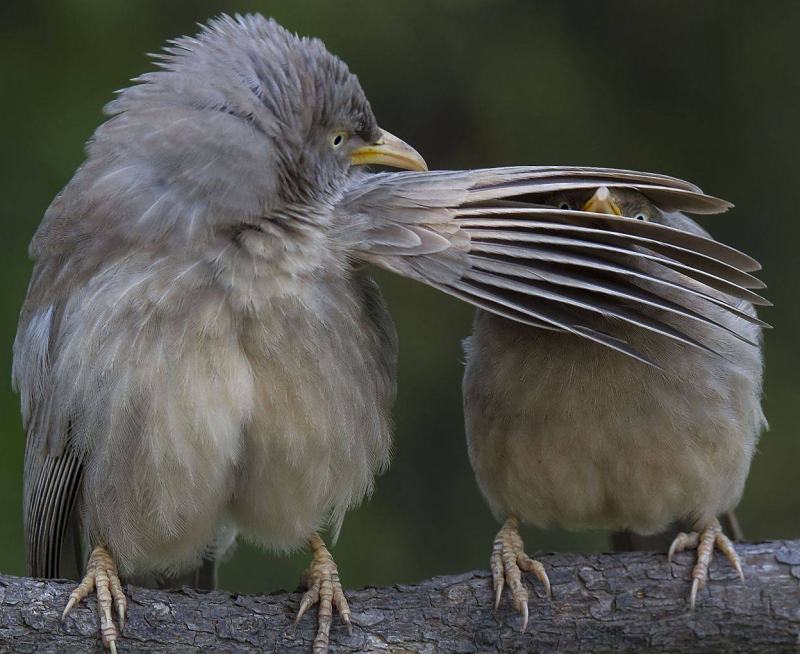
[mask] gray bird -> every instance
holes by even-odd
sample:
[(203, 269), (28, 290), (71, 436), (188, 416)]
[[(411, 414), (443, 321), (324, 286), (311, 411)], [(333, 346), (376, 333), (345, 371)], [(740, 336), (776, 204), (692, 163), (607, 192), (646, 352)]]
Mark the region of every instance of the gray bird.
[[(695, 531), (677, 535), (668, 553), (697, 547), (690, 601), (693, 609), (698, 590), (705, 585), (714, 547), (722, 551), (742, 576), (741, 564), (730, 541), (721, 531), (718, 516), (734, 508), (741, 497), (756, 443), (766, 423), (760, 404), (762, 389), (761, 324), (751, 302), (766, 303), (742, 287), (719, 284), (719, 277), (700, 277), (687, 268), (686, 250), (654, 247), (648, 236), (662, 226), (715, 243), (696, 222), (659, 201), (659, 194), (602, 186), (594, 190), (559, 192), (538, 197), (541, 202), (575, 214), (575, 224), (590, 227), (613, 223), (642, 237), (633, 253), (613, 252), (614, 240), (606, 240), (606, 250), (574, 248), (574, 255), (542, 269), (541, 276), (560, 280), (572, 289), (582, 288), (571, 277), (582, 265), (598, 270), (597, 282), (612, 297), (621, 278), (635, 278), (642, 293), (630, 295), (627, 306), (641, 306), (649, 317), (693, 339), (657, 338), (620, 312), (598, 309), (591, 325), (625, 341), (653, 366), (563, 332), (537, 330), (479, 310), (466, 348), (467, 358), (463, 391), (469, 457), (482, 492), (495, 516), (504, 523), (494, 542), (491, 564), (497, 606), (507, 582), (525, 630), (528, 618), (528, 594), (520, 573), (533, 572), (550, 595), (550, 583), (542, 564), (526, 555), (518, 529), (520, 522), (541, 527), (556, 525), (573, 530), (597, 527), (652, 535), (676, 521), (686, 521)], [(585, 294), (576, 293), (575, 311), (586, 312)], [(667, 304), (652, 303), (652, 293), (660, 287)], [(737, 283), (757, 289), (759, 284), (741, 275)], [(730, 272), (725, 264), (716, 260), (717, 275)], [(691, 288), (695, 293), (679, 298), (682, 288)]]
[[(86, 573), (64, 612), (96, 590), (103, 643), (113, 650), (127, 610), (121, 580), (177, 575), (217, 558), (238, 535), (269, 549), (287, 551), (307, 544), (314, 553), (297, 617), (319, 602), (316, 652), (327, 649), (334, 606), (349, 627), (349, 611), (335, 563), (318, 532), (328, 526), (336, 539), (346, 511), (364, 498), (389, 460), (397, 342), (390, 316), (363, 263), (373, 263), (510, 318), (534, 324), (551, 324), (625, 352), (631, 348), (569, 313), (555, 300), (530, 308), (526, 291), (550, 286), (523, 277), (532, 261), (560, 256), (571, 248), (556, 241), (514, 252), (508, 249), (531, 235), (513, 226), (515, 212), (528, 206), (526, 195), (602, 185), (645, 186), (665, 199), (714, 213), (727, 205), (683, 181), (648, 173), (569, 167), (529, 167), (430, 173), (415, 150), (379, 128), (358, 79), (317, 40), (300, 38), (258, 15), (213, 20), (195, 37), (177, 38), (158, 59), (160, 70), (143, 75), (105, 108), (109, 119), (97, 129), (87, 147), (87, 159), (48, 209), (29, 249), (35, 264), (14, 347), (14, 375), (26, 431), (24, 514), (29, 573), (56, 578), (81, 540), (87, 549)], [(706, 250), (708, 245), (665, 230), (652, 235), (659, 242)], [(417, 172), (367, 174), (364, 164), (385, 164)], [(570, 242), (591, 245), (607, 237), (600, 230), (574, 235)], [(718, 255), (746, 268), (750, 260), (720, 245)], [(570, 220), (571, 212), (540, 211), (542, 221)], [(629, 248), (637, 237), (620, 232), (616, 239)], [(698, 254), (692, 264), (702, 270), (707, 262)], [(593, 270), (575, 274), (591, 284)]]

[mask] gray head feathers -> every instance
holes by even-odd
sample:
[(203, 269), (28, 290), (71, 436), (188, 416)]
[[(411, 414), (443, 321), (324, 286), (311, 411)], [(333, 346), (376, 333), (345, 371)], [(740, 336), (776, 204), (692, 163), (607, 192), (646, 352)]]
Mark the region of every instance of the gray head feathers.
[(315, 148), (330, 130), (347, 129), (371, 141), (379, 137), (378, 127), (367, 99), (357, 79), (340, 59), (332, 55), (318, 39), (299, 37), (260, 15), (231, 16), (223, 15), (204, 26), (196, 37), (183, 37), (173, 40), (163, 54), (155, 55), (162, 70), (137, 77), (139, 84), (122, 92), (121, 96), (106, 107), (109, 114), (185, 106), (207, 111), (227, 113), (238, 118), (269, 139), (275, 150), (277, 172), (283, 177), (279, 191), (300, 194), (300, 200), (321, 187), (325, 191), (326, 167), (342, 172), (333, 160), (312, 161)]
[[(301, 38), (259, 15), (230, 17), (223, 15), (202, 28), (197, 36), (177, 38), (157, 58), (160, 70), (142, 75), (105, 108), (111, 118), (97, 129), (88, 146), (88, 158), (53, 207), (91, 224), (95, 215), (99, 229), (137, 242), (168, 239), (183, 246), (249, 220), (264, 218), (288, 205), (329, 203), (351, 173), (348, 159), (331, 151), (328, 140), (331, 130), (343, 129), (373, 140), (380, 134), (369, 104), (355, 76), (316, 39)], [(54, 228), (46, 217), (41, 229), (44, 235)]]

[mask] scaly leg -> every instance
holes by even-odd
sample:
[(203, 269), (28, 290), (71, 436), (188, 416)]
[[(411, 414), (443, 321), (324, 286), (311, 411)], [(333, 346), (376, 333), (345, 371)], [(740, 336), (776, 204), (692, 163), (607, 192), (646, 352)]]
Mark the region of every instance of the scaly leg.
[(698, 590), (705, 587), (708, 577), (708, 570), (715, 547), (723, 553), (736, 570), (741, 580), (744, 581), (744, 577), (740, 559), (730, 539), (723, 533), (720, 522), (716, 519), (699, 532), (679, 533), (675, 538), (669, 550), (667, 561), (671, 562), (674, 554), (687, 549), (697, 549), (697, 562), (692, 571), (693, 581), (690, 596), (690, 609), (694, 610)]
[(318, 616), (318, 628), (313, 644), (313, 654), (322, 654), (328, 651), (330, 633), (334, 604), (349, 633), (353, 633), (350, 618), (350, 610), (342, 589), (338, 574), (338, 570), (333, 558), (319, 535), (315, 534), (308, 540), (314, 558), (304, 574), (302, 581), (307, 590), (302, 599), (295, 622), (297, 624), (307, 609), (315, 603), (319, 603)]
[[(66, 617), (73, 607), (85, 598), (92, 590), (96, 591), (98, 608), (100, 612), (100, 623), (101, 635), (103, 644), (116, 654), (116, 641), (124, 626), (126, 607), (126, 600), (118, 574), (117, 567), (110, 553), (104, 547), (98, 546), (92, 551), (87, 564), (87, 570), (83, 579), (71, 594), (66, 607), (62, 615), (62, 620)], [(113, 622), (112, 615), (112, 599), (115, 606), (119, 622), (119, 632)]]
[(521, 579), (521, 571), (530, 572), (543, 583), (548, 599), (552, 596), (549, 579), (542, 564), (538, 561), (530, 558), (524, 551), (524, 544), (518, 530), (518, 521), (514, 516), (510, 516), (496, 536), (490, 561), (495, 595), (495, 608), (498, 608), (506, 581), (511, 589), (514, 607), (523, 616), (522, 632), (526, 630), (529, 616), (528, 603), (529, 594)]

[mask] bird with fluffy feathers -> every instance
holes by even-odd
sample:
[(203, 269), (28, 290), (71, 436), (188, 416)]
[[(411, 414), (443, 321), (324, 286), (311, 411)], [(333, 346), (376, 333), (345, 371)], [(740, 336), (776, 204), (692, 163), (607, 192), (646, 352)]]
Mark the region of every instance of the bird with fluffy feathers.
[[(638, 270), (651, 272), (651, 279), (641, 278), (639, 302), (649, 303), (654, 285), (691, 284), (698, 294), (677, 304), (653, 305), (649, 315), (710, 348), (699, 347), (682, 338), (657, 338), (614, 316), (617, 306), (595, 316), (595, 325), (623, 339), (656, 365), (652, 367), (591, 342), (577, 341), (566, 334), (539, 330), (479, 310), (471, 337), (465, 342), (466, 358), (463, 392), (468, 452), (479, 486), (494, 515), (503, 522), (490, 557), (497, 606), (507, 584), (525, 630), (528, 620), (528, 594), (520, 573), (533, 572), (550, 595), (550, 583), (543, 565), (526, 555), (518, 529), (521, 523), (545, 527), (555, 525), (572, 530), (599, 528), (652, 536), (677, 524), (688, 525), (689, 532), (676, 535), (668, 554), (690, 547), (697, 549), (689, 603), (694, 609), (698, 592), (705, 586), (714, 549), (723, 552), (743, 579), (743, 571), (733, 545), (721, 528), (718, 517), (732, 510), (740, 500), (758, 438), (767, 425), (761, 406), (763, 366), (762, 326), (748, 299), (735, 299), (647, 258)], [(566, 211), (579, 210), (608, 215), (608, 220), (666, 226), (706, 238), (711, 235), (685, 214), (664, 212), (636, 190), (599, 188), (596, 192), (561, 192), (541, 199)], [(662, 299), (679, 299), (668, 285)], [(723, 329), (697, 319), (713, 316)], [(540, 274), (560, 275), (563, 271), (550, 268)], [(725, 309), (716, 303), (721, 300), (736, 305)]]
[[(14, 346), (14, 374), (27, 435), (25, 463), (25, 529), (30, 574), (59, 577), (76, 532), (87, 547), (87, 568), (64, 613), (95, 589), (103, 643), (114, 651), (127, 606), (120, 578), (174, 575), (218, 557), (237, 536), (281, 552), (308, 545), (313, 554), (298, 618), (313, 604), (319, 604), (315, 652), (327, 649), (334, 606), (347, 624), (350, 616), (334, 561), (318, 532), (328, 526), (336, 538), (346, 511), (361, 502), (390, 458), (397, 338), (379, 291), (361, 264), (373, 263), (515, 320), (562, 331), (635, 355), (624, 342), (591, 326), (579, 312), (564, 312), (556, 301), (530, 303), (531, 293), (543, 285), (516, 274), (536, 258), (574, 255), (558, 241), (541, 242), (536, 250), (508, 248), (539, 227), (507, 227), (519, 211), (537, 211), (540, 221), (558, 221), (571, 214), (513, 199), (564, 189), (622, 185), (638, 187), (674, 208), (716, 213), (729, 206), (686, 182), (648, 173), (574, 167), (529, 167), (429, 173), (418, 152), (379, 127), (357, 78), (317, 40), (298, 37), (259, 15), (213, 19), (196, 37), (176, 39), (158, 59), (159, 70), (143, 75), (106, 107), (107, 118), (88, 143), (86, 160), (48, 208), (29, 250), (35, 263)], [(731, 270), (752, 270), (750, 258), (720, 244), (663, 230), (651, 230), (650, 238), (667, 246), (676, 241), (729, 261)], [(405, 168), (412, 172), (368, 174), (361, 167), (370, 163)], [(588, 230), (571, 238), (587, 245), (602, 237)], [(622, 250), (638, 237), (624, 229), (618, 235)], [(701, 275), (708, 262), (696, 255), (689, 268)], [(574, 274), (591, 279), (595, 271), (586, 265)], [(642, 328), (660, 333), (656, 322), (644, 320)], [(748, 285), (732, 272), (726, 283)]]

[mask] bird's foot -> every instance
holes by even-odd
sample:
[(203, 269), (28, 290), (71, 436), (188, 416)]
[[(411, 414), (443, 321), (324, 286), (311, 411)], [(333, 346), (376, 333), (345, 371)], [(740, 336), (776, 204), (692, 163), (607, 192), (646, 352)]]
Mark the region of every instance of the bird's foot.
[(528, 601), (529, 596), (528, 591), (522, 581), (522, 572), (530, 572), (543, 583), (548, 598), (552, 597), (550, 582), (543, 565), (538, 561), (529, 557), (524, 550), (524, 544), (518, 530), (518, 520), (513, 516), (508, 518), (496, 536), (490, 561), (495, 595), (495, 608), (498, 608), (506, 581), (511, 590), (514, 607), (523, 618), (522, 631), (526, 630), (529, 616)]
[[(97, 596), (97, 605), (100, 616), (100, 628), (103, 645), (116, 654), (116, 641), (124, 626), (127, 603), (118, 574), (117, 567), (110, 553), (103, 547), (97, 547), (92, 551), (87, 564), (87, 570), (83, 579), (71, 594), (66, 607), (62, 615), (62, 620), (66, 617), (73, 607), (85, 598), (94, 590)], [(115, 607), (119, 623), (119, 631), (112, 620), (112, 602)]]
[(667, 560), (671, 562), (673, 555), (686, 549), (697, 549), (697, 561), (692, 572), (693, 581), (690, 596), (690, 607), (692, 611), (695, 607), (697, 591), (705, 587), (708, 577), (708, 571), (715, 547), (723, 553), (736, 570), (741, 580), (745, 581), (740, 559), (730, 539), (723, 533), (719, 521), (715, 519), (712, 523), (699, 532), (679, 533), (675, 538), (670, 547)]
[(353, 633), (350, 618), (350, 610), (342, 589), (335, 561), (320, 537), (315, 534), (309, 541), (313, 556), (313, 560), (304, 574), (302, 580), (303, 585), (308, 589), (303, 596), (295, 622), (297, 624), (307, 609), (315, 603), (319, 603), (317, 632), (313, 644), (313, 654), (321, 654), (328, 651), (330, 630), (332, 625), (333, 608), (334, 604), (349, 633)]

